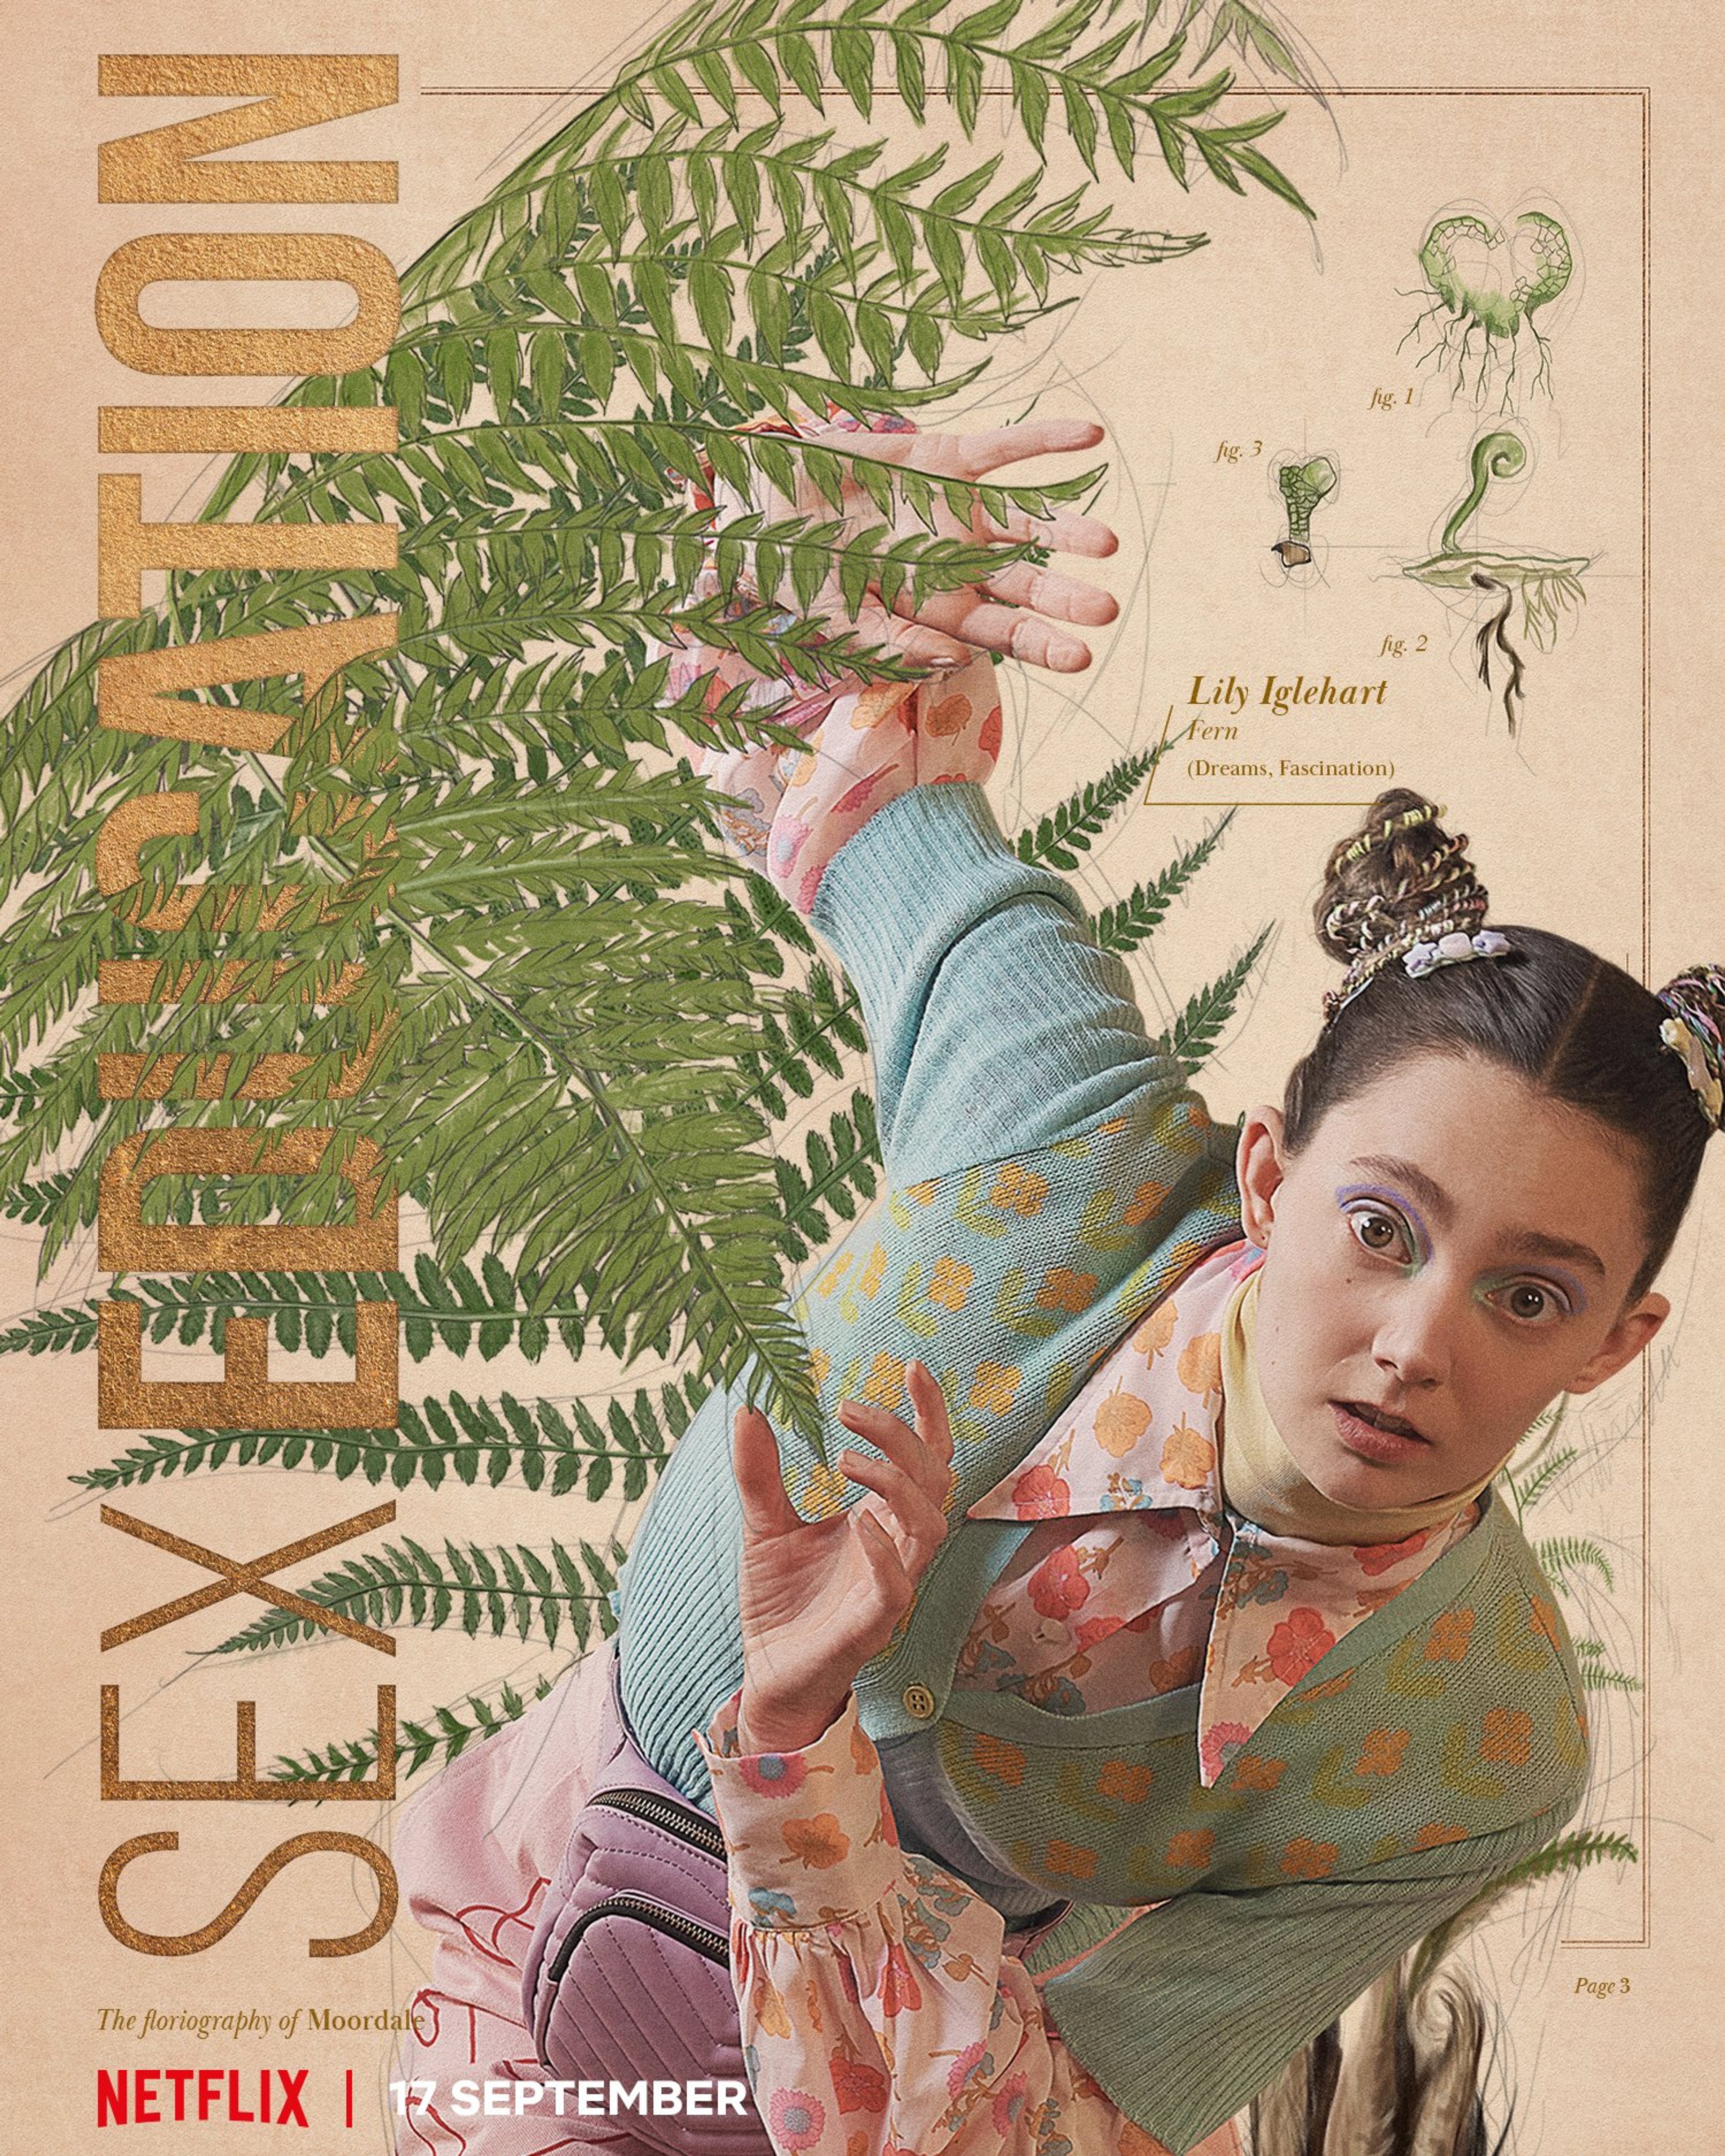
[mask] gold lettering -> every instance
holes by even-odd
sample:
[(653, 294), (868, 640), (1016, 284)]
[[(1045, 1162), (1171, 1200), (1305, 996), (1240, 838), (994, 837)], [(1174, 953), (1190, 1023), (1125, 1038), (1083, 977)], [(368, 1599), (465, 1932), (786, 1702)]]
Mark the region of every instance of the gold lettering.
[(101, 144), (98, 155), (98, 199), (106, 203), (394, 203), (398, 198), (398, 167), (394, 161), (235, 161), (193, 166), (192, 159), (397, 103), (399, 76), (396, 56), (377, 54), (100, 54), (97, 88), (102, 95), (169, 97), (254, 97), (260, 101), (183, 121)]
[[(137, 372), (168, 376), (264, 376), (341, 374), (372, 364), (388, 351), (399, 325), (400, 287), (393, 265), (379, 248), (352, 236), (326, 234), (148, 234), (126, 243), (110, 255), (96, 280), (95, 314), (99, 333), (113, 356)], [(162, 281), (334, 281), (348, 285), (359, 301), (357, 317), (350, 324), (323, 328), (166, 328), (146, 324), (138, 304), (146, 287)]]
[(105, 1928), (119, 1942), (136, 1952), (159, 1956), (187, 1955), (208, 1950), (232, 1932), (271, 1879), (300, 1856), (316, 1852), (346, 1853), (367, 1866), (379, 1881), (379, 1907), (362, 1931), (338, 1938), (311, 1938), (307, 1946), (311, 1958), (334, 1958), (362, 1952), (386, 1936), (398, 1905), (398, 1888), (393, 1865), (382, 1851), (359, 1835), (321, 1830), (294, 1836), (280, 1845), (254, 1869), (221, 1913), (196, 1931), (174, 1936), (140, 1932), (121, 1916), (117, 1897), (119, 1879), (127, 1866), (139, 1856), (178, 1850), (178, 1834), (165, 1831), (134, 1837), (117, 1847), (105, 1862), (99, 1882), (99, 1907)]
[[(331, 570), (388, 568), (398, 562), (398, 525), (367, 523), (143, 523), (141, 475), (131, 473), (98, 476), (98, 613), (111, 619), (142, 611), (141, 575), (146, 569)], [(228, 711), (221, 714), (239, 736), (247, 721), (256, 732), (265, 715)], [(202, 707), (181, 706), (194, 724)], [(170, 653), (159, 651), (129, 656), (161, 659)], [(223, 639), (222, 643), (264, 642), (260, 638)], [(180, 732), (180, 737), (204, 739), (207, 735)]]
[(394, 1686), (377, 1686), (378, 1771), (370, 1780), (309, 1783), (259, 1779), (256, 1768), (256, 1704), (246, 1699), (236, 1702), (236, 1774), (231, 1780), (121, 1780), (120, 1774), (120, 1691), (118, 1686), (104, 1686), (100, 1693), (100, 1796), (103, 1801), (392, 1801), (396, 1791), (396, 1694)]
[(223, 1379), (215, 1382), (144, 1382), (141, 1374), (141, 1306), (135, 1301), (110, 1299), (98, 1304), (98, 1426), (102, 1429), (140, 1429), (159, 1424), (182, 1429), (393, 1428), (399, 1413), (398, 1307), (392, 1301), (356, 1304), (355, 1379), (346, 1381), (271, 1381), (268, 1367), (269, 1321), (254, 1316), (234, 1316), (226, 1325)]
[[(292, 629), (203, 641), (105, 659), (98, 664), (98, 713), (102, 726), (213, 746), (271, 752), (300, 712), (266, 712), (187, 702), (175, 692), (285, 675), (298, 675), (306, 703), (342, 668), (370, 651), (395, 646), (398, 618), (380, 613)], [(247, 529), (213, 526), (155, 527), (198, 530)], [(281, 528), (301, 532), (316, 527), (298, 525)], [(136, 475), (125, 476), (139, 490)], [(397, 527), (358, 527), (391, 531)]]
[(293, 1591), (268, 1584), (268, 1574), (285, 1565), (303, 1561), (393, 1521), (396, 1507), (392, 1501), (249, 1561), (232, 1560), (157, 1526), (106, 1506), (101, 1507), (101, 1522), (218, 1573), (228, 1584), (213, 1583), (103, 1633), (100, 1645), (104, 1651), (246, 1592), (320, 1626), (393, 1655), (396, 1647), (388, 1635), (311, 1602)]
[(106, 406), (99, 408), (98, 449), (103, 454), (357, 454), (394, 451), (398, 446), (398, 413), (393, 406)]
[(99, 1265), (106, 1271), (185, 1272), (208, 1269), (280, 1271), (393, 1270), (398, 1259), (397, 1201), (378, 1202), (381, 1153), (371, 1141), (359, 1140), (337, 1172), (354, 1188), (354, 1224), (145, 1224), (141, 1212), (144, 1189), (160, 1175), (250, 1177), (309, 1175), (316, 1172), (335, 1133), (328, 1130), (307, 1129), (285, 1133), (271, 1142), (262, 1133), (233, 1129), (192, 1128), (134, 1134), (116, 1142), (102, 1165), (99, 1206)]

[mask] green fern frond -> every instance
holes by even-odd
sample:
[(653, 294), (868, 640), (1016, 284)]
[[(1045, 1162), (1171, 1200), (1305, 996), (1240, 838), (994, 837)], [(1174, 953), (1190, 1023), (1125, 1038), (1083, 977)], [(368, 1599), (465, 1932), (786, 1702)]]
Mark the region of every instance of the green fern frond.
[(1561, 1874), (1577, 1872), (1603, 1862), (1634, 1863), (1640, 1860), (1636, 1845), (1621, 1833), (1585, 1830), (1563, 1835), (1492, 1879), (1470, 1902), (1422, 1939), (1412, 1962), (1409, 1992), (1416, 1994), (1459, 1939), (1519, 1889)]
[[(596, 1626), (602, 1638), (615, 1628), (609, 1600), (625, 1551), (614, 1542), (608, 1559), (583, 1539), (572, 1550), (552, 1542), (543, 1556), (528, 1546), (444, 1543), (441, 1559), (415, 1541), (352, 1558), (303, 1590), (305, 1600), (377, 1629), (459, 1627), (470, 1635), (538, 1637), (552, 1647), (566, 1630), (585, 1648)], [(331, 1637), (315, 1620), (273, 1609), (210, 1651), (218, 1655), (268, 1650), (307, 1639)]]
[(1078, 866), (1078, 855), (1088, 850), (1115, 813), (1130, 799), (1158, 760), (1158, 749), (1154, 747), (1120, 759), (1096, 780), (1088, 782), (1065, 801), (1017, 835), (1014, 844), (1019, 859), (1028, 863), (1070, 870)]
[(1172, 903), (1213, 854), (1236, 812), (1230, 808), (1204, 837), (1178, 855), (1155, 877), (1137, 886), (1124, 899), (1103, 908), (1095, 920), (1096, 940), (1103, 948), (1127, 952), (1137, 949), (1161, 922)]
[(1156, 1040), (1153, 1052), (1173, 1058), (1189, 1075), (1195, 1072), (1214, 1049), (1234, 1013), (1241, 992), (1273, 932), (1266, 927), (1225, 972), (1189, 998), (1173, 1027)]
[(1572, 1570), (1589, 1569), (1599, 1575), (1608, 1589), (1615, 1588), (1613, 1569), (1603, 1548), (1595, 1542), (1584, 1537), (1570, 1536), (1543, 1539), (1532, 1544), (1532, 1553), (1541, 1570), (1553, 1584), (1568, 1592), (1565, 1575)]
[[(423, 1720), (403, 1719), (397, 1723), (397, 1782), (408, 1779), (430, 1765), (447, 1765), (472, 1743), (495, 1736), (553, 1691), (560, 1677), (542, 1671), (536, 1677), (530, 1697), (506, 1680), (495, 1691), (469, 1692), (452, 1705), (439, 1706)], [(375, 1727), (357, 1739), (340, 1740), (295, 1756), (279, 1755), (270, 1771), (269, 1779), (295, 1784), (334, 1783), (366, 1780), (376, 1771), (378, 1738)]]
[(783, 1246), (792, 1261), (801, 1264), (835, 1232), (829, 1214), (846, 1222), (855, 1218), (860, 1200), (865, 1202), (875, 1194), (880, 1152), (872, 1098), (860, 1089), (852, 1094), (849, 1111), (834, 1112), (824, 1131), (810, 1131), (804, 1139), (806, 1174), (783, 1156), (773, 1163), (782, 1208)]

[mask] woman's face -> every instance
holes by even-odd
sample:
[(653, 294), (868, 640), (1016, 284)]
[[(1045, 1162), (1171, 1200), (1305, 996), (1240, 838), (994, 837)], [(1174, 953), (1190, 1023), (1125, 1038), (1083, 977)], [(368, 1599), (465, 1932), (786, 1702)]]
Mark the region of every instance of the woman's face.
[(1588, 1392), (1629, 1361), (1656, 1332), (1670, 1309), (1662, 1296), (1627, 1296), (1645, 1253), (1638, 1177), (1625, 1147), (1591, 1116), (1555, 1102), (1512, 1073), (1477, 1057), (1422, 1055), (1326, 1112), (1296, 1156), (1285, 1152), (1281, 1114), (1266, 1107), (1247, 1116), (1238, 1153), (1245, 1232), (1267, 1251), (1259, 1293), (1256, 1347), (1263, 1394), (1272, 1420), (1301, 1472), (1332, 1501), (1364, 1509), (1392, 1509), (1471, 1487), (1496, 1471), (1543, 1409), (1561, 1392)]

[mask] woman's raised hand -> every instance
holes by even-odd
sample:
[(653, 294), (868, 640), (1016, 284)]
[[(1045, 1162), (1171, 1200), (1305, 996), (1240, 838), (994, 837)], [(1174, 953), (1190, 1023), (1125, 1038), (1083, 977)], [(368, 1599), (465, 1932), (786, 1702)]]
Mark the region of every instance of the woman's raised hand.
[(744, 1519), (739, 1595), (745, 1668), (739, 1734), (747, 1751), (798, 1750), (820, 1735), (840, 1710), (855, 1674), (890, 1639), (945, 1532), (952, 1443), (944, 1397), (927, 1367), (913, 1361), (906, 1372), (915, 1427), (881, 1407), (849, 1400), (838, 1409), (840, 1421), (876, 1448), (883, 1458), (845, 1448), (835, 1464), (870, 1493), (847, 1511), (818, 1521), (803, 1521), (785, 1491), (776, 1440), (766, 1418), (753, 1409), (739, 1409), (733, 1425), (733, 1458)]
[[(936, 667), (963, 665), (979, 649), (1000, 652), (1060, 673), (1083, 670), (1092, 659), (1088, 643), (1061, 625), (1101, 626), (1113, 620), (1118, 609), (1113, 597), (1095, 583), (1022, 560), (978, 583), (931, 595), (916, 607), (902, 593), (889, 613), (874, 587), (855, 613), (846, 608), (833, 578), (814, 610), (911, 660)], [(1104, 438), (1101, 427), (1086, 421), (1038, 418), (986, 432), (920, 434), (824, 430), (809, 438), (834, 449), (942, 477), (978, 482), (1028, 459), (1094, 449)], [(1094, 557), (1111, 556), (1118, 544), (1113, 530), (1096, 518), (1063, 510), (1040, 520), (1019, 511), (1000, 522), (975, 509), (968, 525), (937, 497), (937, 536), (1005, 542), (1034, 542), (1054, 549)], [(862, 489), (847, 480), (844, 490), (846, 536), (880, 523), (880, 513)], [(894, 539), (927, 531), (920, 518), (900, 504), (891, 522)], [(830, 508), (808, 490), (794, 508), (805, 516), (831, 516)], [(785, 514), (793, 506), (776, 497), (773, 513)]]

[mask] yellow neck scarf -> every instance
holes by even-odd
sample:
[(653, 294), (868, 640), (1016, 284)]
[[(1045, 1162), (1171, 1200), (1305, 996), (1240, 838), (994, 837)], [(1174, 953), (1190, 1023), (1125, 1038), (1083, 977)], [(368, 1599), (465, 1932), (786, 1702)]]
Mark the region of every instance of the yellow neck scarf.
[(1276, 1535), (1322, 1544), (1362, 1546), (1400, 1542), (1419, 1531), (1444, 1526), (1485, 1488), (1489, 1475), (1468, 1489), (1394, 1510), (1363, 1510), (1343, 1505), (1327, 1498), (1302, 1475), (1271, 1420), (1260, 1386), (1254, 1343), (1260, 1272), (1255, 1270), (1233, 1296), (1224, 1316), (1221, 1335), (1224, 1414), (1221, 1426), (1223, 1492), (1230, 1508)]

